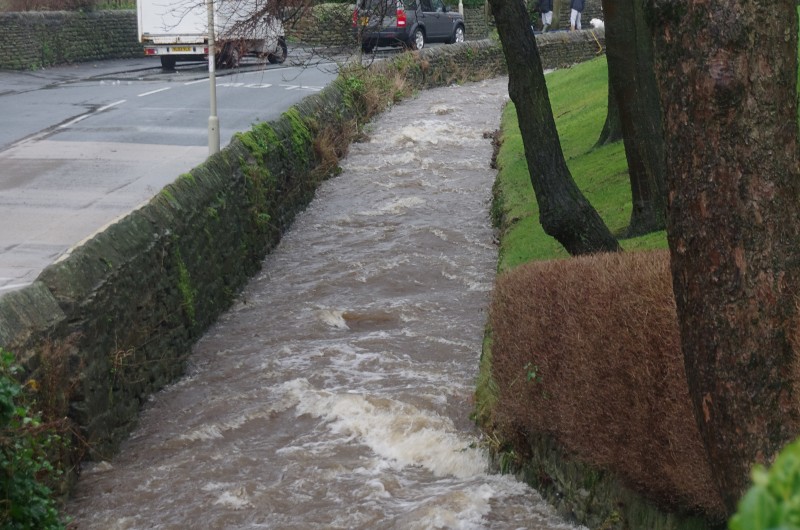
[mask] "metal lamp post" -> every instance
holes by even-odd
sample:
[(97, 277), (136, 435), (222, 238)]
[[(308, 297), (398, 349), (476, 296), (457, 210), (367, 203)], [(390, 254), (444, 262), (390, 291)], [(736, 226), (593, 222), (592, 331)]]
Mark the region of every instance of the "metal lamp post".
[(210, 113), (208, 121), (208, 136), (209, 156), (220, 151), (220, 142), (219, 121), (217, 116), (216, 93), (215, 64), (215, 42), (214, 13), (213, 0), (206, 0), (206, 4), (208, 16), (208, 61), (210, 96)]

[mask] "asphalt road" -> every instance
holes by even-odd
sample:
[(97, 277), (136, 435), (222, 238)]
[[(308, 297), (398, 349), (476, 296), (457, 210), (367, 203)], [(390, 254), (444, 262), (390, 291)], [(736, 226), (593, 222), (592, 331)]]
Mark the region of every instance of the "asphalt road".
[[(42, 269), (109, 224), (145, 203), (176, 177), (201, 163), (208, 155), (209, 82), (206, 63), (180, 64), (175, 71), (163, 71), (157, 58), (92, 62), (28, 72), (0, 71), (0, 269), (0, 295), (32, 283)], [(217, 110), (223, 147), (236, 132), (247, 130), (255, 123), (276, 118), (291, 105), (322, 88), (336, 76), (336, 64), (322, 61), (315, 66), (269, 65), (247, 58), (240, 69), (217, 71)]]

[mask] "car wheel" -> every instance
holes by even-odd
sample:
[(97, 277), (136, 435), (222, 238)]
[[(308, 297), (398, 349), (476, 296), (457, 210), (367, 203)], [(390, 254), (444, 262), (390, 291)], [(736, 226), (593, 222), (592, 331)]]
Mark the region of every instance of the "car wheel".
[(375, 41), (365, 40), (362, 44), (361, 48), (363, 53), (367, 54), (371, 54), (373, 51), (375, 47)]
[(453, 44), (454, 43), (459, 43), (464, 42), (465, 36), (464, 28), (459, 25), (455, 29), (453, 34), (450, 39), (449, 43)]
[(267, 56), (268, 61), (272, 64), (282, 64), (286, 59), (288, 54), (288, 50), (286, 42), (284, 37), (278, 37), (278, 45), (279, 49), (276, 53), (272, 53)]
[(176, 63), (176, 58), (173, 56), (161, 56), (160, 58), (161, 64), (163, 69), (174, 70)]
[(414, 33), (413, 37), (409, 42), (409, 48), (413, 50), (420, 50), (424, 47), (425, 43), (425, 34), (421, 28), (417, 28)]

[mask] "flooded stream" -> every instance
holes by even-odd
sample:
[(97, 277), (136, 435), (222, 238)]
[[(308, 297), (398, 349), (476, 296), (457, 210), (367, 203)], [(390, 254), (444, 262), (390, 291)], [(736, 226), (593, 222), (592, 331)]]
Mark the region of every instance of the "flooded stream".
[(326, 182), (231, 310), (197, 343), (185, 378), (154, 397), (143, 413), (140, 426), (113, 461), (87, 468), (68, 510), (80, 529), (468, 529), (575, 529), (558, 518), (533, 490), (509, 477), (488, 474), (478, 432), (469, 419), (488, 301), (495, 273), (496, 253), (488, 211), (495, 172), (488, 167), (493, 146), (483, 134), (498, 128), (501, 108), (507, 98), (506, 77), (480, 83), (424, 91), (380, 116), (369, 128), (369, 140), (352, 146), (340, 176)]

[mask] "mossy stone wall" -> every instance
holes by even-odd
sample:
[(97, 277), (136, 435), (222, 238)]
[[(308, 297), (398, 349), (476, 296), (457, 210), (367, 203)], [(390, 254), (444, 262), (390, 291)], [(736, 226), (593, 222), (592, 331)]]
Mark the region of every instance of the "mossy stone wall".
[(576, 460), (562, 450), (558, 443), (545, 433), (527, 433), (526, 438), (529, 451), (521, 463), (512, 464), (510, 469), (502, 462), (503, 456), (494, 454), (492, 463), (496, 470), (504, 469), (515, 472), (516, 476), (536, 489), (564, 517), (592, 529), (613, 530), (723, 530), (726, 526), (723, 521), (713, 522), (692, 513), (677, 513), (663, 510), (624, 485), (613, 473), (593, 468)]

